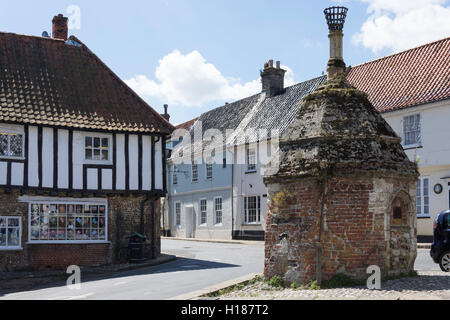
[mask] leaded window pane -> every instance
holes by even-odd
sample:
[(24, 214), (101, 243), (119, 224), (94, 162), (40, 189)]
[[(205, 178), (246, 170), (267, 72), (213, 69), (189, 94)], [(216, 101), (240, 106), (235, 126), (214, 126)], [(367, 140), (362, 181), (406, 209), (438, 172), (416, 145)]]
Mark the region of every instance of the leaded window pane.
[(11, 135), (10, 138), (10, 155), (14, 157), (22, 157), (23, 153), (23, 136), (21, 135)]
[(8, 135), (6, 134), (0, 133), (0, 155), (3, 156), (9, 156), (8, 151)]

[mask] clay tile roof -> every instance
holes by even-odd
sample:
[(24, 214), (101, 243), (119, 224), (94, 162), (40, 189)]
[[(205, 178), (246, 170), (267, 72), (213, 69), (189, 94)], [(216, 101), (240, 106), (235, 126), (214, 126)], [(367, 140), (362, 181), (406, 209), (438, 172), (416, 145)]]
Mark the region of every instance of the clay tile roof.
[(183, 123), (176, 126), (175, 125), (175, 129), (184, 129), (188, 131), (191, 129), (191, 128), (199, 118), (199, 117), (196, 118), (191, 120)]
[(352, 85), (368, 94), (371, 102), (378, 111), (385, 112), (417, 105), (433, 102), (450, 98), (450, 37), (444, 39), (369, 62), (353, 67), (348, 73), (347, 78)]
[(0, 32), (0, 121), (58, 126), (73, 128), (114, 131), (171, 134), (173, 127), (112, 72), (108, 67), (79, 40), (72, 36), (68, 42), (47, 38)]

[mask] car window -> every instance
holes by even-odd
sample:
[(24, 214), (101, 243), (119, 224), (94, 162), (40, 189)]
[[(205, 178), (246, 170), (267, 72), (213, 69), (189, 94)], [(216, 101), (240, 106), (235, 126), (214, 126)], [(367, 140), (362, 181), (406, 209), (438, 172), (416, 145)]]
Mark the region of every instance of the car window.
[(445, 229), (449, 229), (450, 227), (450, 214), (447, 214), (444, 218), (444, 227)]

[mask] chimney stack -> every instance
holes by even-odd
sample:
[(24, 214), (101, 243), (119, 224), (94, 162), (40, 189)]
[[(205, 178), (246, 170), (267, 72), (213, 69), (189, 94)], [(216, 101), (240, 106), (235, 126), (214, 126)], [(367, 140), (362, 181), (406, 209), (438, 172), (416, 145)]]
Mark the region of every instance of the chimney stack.
[(287, 70), (281, 69), (280, 61), (276, 61), (276, 68), (274, 65), (273, 60), (269, 60), (264, 66), (264, 70), (261, 73), (262, 87), (262, 91), (265, 92), (268, 97), (272, 97), (284, 92), (284, 79), (286, 71)]
[(343, 57), (343, 29), (348, 10), (346, 7), (331, 7), (324, 10), (324, 12), (327, 22), (329, 30), (330, 48), (330, 58), (327, 67), (327, 76), (328, 80), (333, 79), (336, 75), (345, 73), (346, 67)]
[(170, 115), (168, 113), (168, 106), (166, 103), (164, 106), (164, 114), (160, 115), (162, 116), (168, 121), (170, 121)]
[(52, 35), (53, 39), (58, 39), (66, 41), (68, 38), (68, 18), (63, 16), (62, 14), (58, 14), (60, 15), (54, 17), (52, 21), (53, 25), (52, 31)]

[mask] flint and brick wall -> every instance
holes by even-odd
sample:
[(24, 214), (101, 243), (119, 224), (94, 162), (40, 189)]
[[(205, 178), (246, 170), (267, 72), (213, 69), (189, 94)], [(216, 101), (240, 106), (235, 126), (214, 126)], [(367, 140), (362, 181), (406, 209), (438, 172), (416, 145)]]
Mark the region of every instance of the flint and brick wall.
[[(383, 276), (390, 274), (406, 273), (412, 270), (415, 257), (410, 256), (409, 252), (415, 252), (415, 227), (411, 228), (408, 224), (391, 228), (389, 217), (394, 196), (402, 190), (413, 204), (415, 184), (399, 179), (381, 179), (346, 177), (335, 177), (328, 180), (325, 200), (321, 241), (322, 253), (322, 276), (325, 281), (336, 274), (344, 274), (355, 279), (367, 279), (367, 267), (375, 264), (381, 268)], [(288, 283), (307, 283), (316, 279), (317, 257), (317, 250), (319, 239), (323, 192), (323, 184), (318, 179), (300, 179), (294, 182), (268, 185), (269, 197), (269, 208), (267, 218), (265, 258), (265, 275), (268, 279), (278, 274)], [(405, 215), (414, 226), (414, 206), (409, 206)]]
[[(28, 244), (28, 228), (29, 220), (28, 203), (19, 202), (20, 192), (16, 190), (8, 194), (0, 189), (0, 216), (13, 216), (22, 218), (22, 231), (21, 236), (22, 250), (0, 251), (0, 271), (28, 270), (49, 268), (64, 269), (71, 265), (88, 266), (97, 266), (123, 262), (127, 261), (127, 247), (128, 241), (127, 237), (136, 232), (142, 232), (147, 238), (145, 257), (150, 258), (160, 255), (161, 250), (159, 222), (160, 218), (160, 200), (153, 201), (155, 216), (152, 220), (152, 201), (146, 201), (144, 207), (143, 230), (141, 230), (141, 202), (147, 198), (145, 196), (135, 197), (131, 196), (127, 197), (116, 196), (107, 198), (108, 202), (108, 243), (90, 244)], [(65, 198), (69, 202), (74, 198)]]

